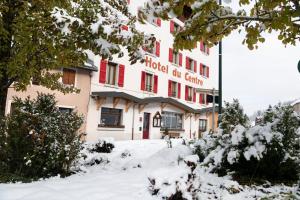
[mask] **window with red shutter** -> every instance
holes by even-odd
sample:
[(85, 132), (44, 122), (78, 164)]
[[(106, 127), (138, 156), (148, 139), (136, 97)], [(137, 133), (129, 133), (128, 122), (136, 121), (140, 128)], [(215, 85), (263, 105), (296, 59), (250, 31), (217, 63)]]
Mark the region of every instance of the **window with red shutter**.
[(144, 92), (145, 88), (145, 82), (146, 76), (146, 72), (142, 71), (141, 76), (141, 90), (143, 90)]
[(182, 53), (179, 53), (179, 66), (182, 66)]
[(200, 75), (203, 75), (203, 65), (204, 64), (200, 63)]
[(177, 86), (178, 87), (177, 92), (177, 98), (180, 99), (181, 97), (181, 83), (178, 83)]
[(200, 51), (204, 52), (205, 51), (204, 47), (204, 44), (201, 40), (200, 45)]
[(188, 92), (189, 94), (188, 90), (189, 88), (186, 84), (185, 89), (185, 99), (187, 102), (189, 98), (188, 97)]
[(105, 60), (101, 60), (100, 64), (100, 68), (99, 81), (101, 83), (105, 83), (106, 81), (106, 71), (107, 61)]
[(158, 56), (159, 58), (160, 54), (160, 44), (157, 40), (156, 42), (155, 47), (156, 53), (155, 51), (156, 56)]
[(186, 57), (186, 69), (190, 69), (190, 61), (189, 57)]
[(196, 102), (196, 91), (193, 87), (192, 91), (193, 89), (193, 102)]
[(119, 66), (119, 70), (118, 85), (119, 87), (123, 87), (124, 85), (124, 78), (125, 66), (121, 64)]
[(156, 19), (156, 23), (160, 28), (161, 26), (161, 19), (159, 18)]
[(174, 21), (172, 20), (170, 20), (170, 33), (173, 33), (174, 31)]
[(169, 48), (169, 62), (173, 62), (173, 49)]
[(172, 95), (172, 81), (170, 80), (168, 80), (168, 96), (171, 97)]
[(156, 93), (157, 93), (158, 87), (158, 76), (156, 75), (154, 75), (154, 85), (153, 92)]

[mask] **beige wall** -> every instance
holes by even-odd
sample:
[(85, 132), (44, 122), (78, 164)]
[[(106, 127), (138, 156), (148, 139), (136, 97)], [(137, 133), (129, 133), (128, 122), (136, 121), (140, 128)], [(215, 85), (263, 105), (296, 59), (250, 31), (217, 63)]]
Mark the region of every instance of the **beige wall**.
[(213, 129), (213, 123), (212, 125), (213, 115), (215, 119), (215, 121), (214, 127), (215, 132), (218, 126), (218, 114), (219, 113), (215, 112), (214, 116), (212, 112), (209, 113), (207, 113), (207, 117), (208, 121), (207, 130), (209, 131)]
[(68, 107), (72, 108), (80, 114), (84, 115), (84, 124), (80, 130), (85, 132), (86, 128), (86, 123), (89, 100), (91, 83), (91, 77), (89, 71), (80, 69), (76, 69), (75, 86), (80, 89), (80, 93), (76, 93), (64, 94), (58, 91), (54, 91), (41, 86), (33, 85), (28, 86), (26, 91), (23, 92), (19, 91), (20, 92), (15, 91), (13, 87), (9, 88), (7, 98), (5, 113), (8, 114), (10, 111), (11, 103), (14, 96), (24, 99), (29, 95), (31, 99), (36, 98), (38, 92), (54, 94), (58, 103), (56, 105), (63, 107)]

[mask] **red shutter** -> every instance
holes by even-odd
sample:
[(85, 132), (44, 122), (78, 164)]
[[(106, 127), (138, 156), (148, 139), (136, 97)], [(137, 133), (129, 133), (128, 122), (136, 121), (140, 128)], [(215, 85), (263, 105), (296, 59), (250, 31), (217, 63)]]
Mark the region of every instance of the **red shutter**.
[(100, 83), (105, 83), (106, 81), (106, 71), (107, 61), (105, 60), (101, 60), (100, 67), (99, 84)]
[(172, 82), (170, 79), (168, 82), (168, 96), (171, 97), (172, 96), (172, 92), (171, 85), (172, 87)]
[(188, 100), (188, 86), (186, 84), (185, 89), (185, 100)]
[(206, 67), (207, 71), (207, 78), (209, 78), (209, 67)]
[(128, 26), (124, 25), (122, 25), (121, 28), (123, 30), (128, 31)]
[(186, 69), (190, 69), (190, 66), (189, 59), (190, 58), (186, 57)]
[(199, 97), (199, 103), (202, 104), (203, 100), (203, 96), (200, 92)]
[(177, 98), (180, 99), (181, 97), (181, 83), (177, 83), (178, 89)]
[(169, 50), (169, 62), (173, 62), (173, 51), (170, 47)]
[(193, 90), (193, 102), (196, 102), (196, 91), (194, 87)]
[(141, 90), (145, 90), (145, 80), (146, 74), (143, 70), (141, 74)]
[(156, 75), (154, 75), (154, 91), (153, 89), (154, 93), (157, 93), (158, 85), (158, 76)]
[(174, 31), (174, 21), (171, 20), (170, 23), (170, 32), (173, 33)]
[(159, 58), (160, 54), (160, 43), (156, 41), (156, 56), (158, 56)]
[(197, 61), (194, 60), (194, 72), (197, 73)]
[(119, 74), (118, 83), (119, 87), (123, 87), (124, 85), (124, 76), (125, 66), (121, 64), (119, 66)]
[(200, 75), (203, 75), (203, 65), (204, 64), (200, 63)]
[(159, 18), (156, 19), (156, 23), (160, 28), (161, 26), (161, 19)]
[(204, 51), (204, 44), (201, 40), (200, 45), (200, 49), (203, 53)]
[(179, 53), (179, 66), (182, 66), (182, 53)]

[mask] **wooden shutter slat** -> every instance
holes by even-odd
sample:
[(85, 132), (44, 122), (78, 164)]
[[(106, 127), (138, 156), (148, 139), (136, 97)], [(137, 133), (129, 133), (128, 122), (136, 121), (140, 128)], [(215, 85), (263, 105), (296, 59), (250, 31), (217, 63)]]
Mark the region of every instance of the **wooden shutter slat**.
[(158, 85), (158, 76), (156, 75), (154, 75), (154, 90), (153, 88), (154, 93), (157, 93)]
[(105, 83), (106, 81), (106, 73), (107, 61), (105, 60), (101, 60), (100, 64), (100, 68), (99, 81), (101, 83)]
[(155, 51), (156, 56), (158, 56), (159, 58), (160, 54), (160, 44), (157, 40), (156, 43), (156, 53)]
[(123, 87), (124, 85), (124, 79), (125, 65), (120, 64), (119, 67), (119, 74), (118, 83), (119, 87)]
[(146, 79), (145, 81), (146, 75), (147, 74), (143, 71), (142, 70), (141, 77), (141, 90), (143, 90), (144, 92), (145, 88), (145, 83)]
[(178, 91), (177, 91), (178, 93), (177, 96), (179, 100), (181, 97), (181, 83), (177, 83), (178, 87)]
[(169, 62), (171, 62), (172, 64), (173, 60), (173, 49), (171, 48), (169, 48)]

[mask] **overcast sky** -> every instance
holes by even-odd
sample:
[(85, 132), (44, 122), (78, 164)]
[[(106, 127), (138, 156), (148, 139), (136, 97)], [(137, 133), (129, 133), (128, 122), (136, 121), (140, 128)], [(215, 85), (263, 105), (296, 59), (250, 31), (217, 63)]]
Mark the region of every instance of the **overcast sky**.
[[(265, 109), (269, 104), (273, 105), (279, 102), (289, 101), (300, 98), (300, 75), (297, 69), (297, 64), (300, 59), (300, 47), (290, 46), (285, 47), (277, 38), (277, 34), (266, 34), (266, 42), (259, 45), (259, 49), (250, 51), (245, 45), (242, 45), (244, 34), (239, 34), (236, 32), (231, 35), (227, 38), (223, 40), (223, 100), (230, 101), (234, 98), (238, 98), (243, 106), (247, 114), (252, 115), (256, 110)], [(236, 4), (232, 7), (237, 8)]]

